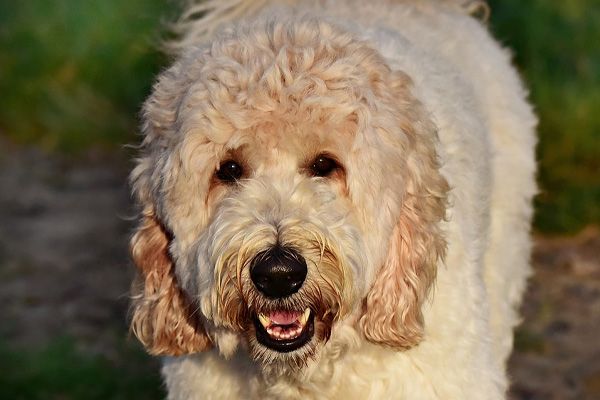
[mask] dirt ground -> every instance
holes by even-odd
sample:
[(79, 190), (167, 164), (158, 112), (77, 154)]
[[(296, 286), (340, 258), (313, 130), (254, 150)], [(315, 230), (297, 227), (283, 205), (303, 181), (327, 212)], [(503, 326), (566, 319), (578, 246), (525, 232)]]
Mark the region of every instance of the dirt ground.
[[(127, 332), (125, 321), (128, 288), (132, 274), (127, 255), (127, 243), (135, 215), (126, 184), (128, 165), (123, 154), (89, 154), (86, 161), (75, 161), (46, 156), (36, 149), (16, 148), (0, 142), (0, 292), (1, 338), (13, 348), (33, 348), (42, 346), (57, 337), (66, 336), (75, 338), (81, 351), (105, 355), (110, 358)], [(600, 399), (600, 230), (590, 228), (573, 237), (537, 237), (533, 261), (535, 270), (523, 308), (524, 321), (516, 336), (516, 350), (508, 366), (513, 382), (511, 397), (516, 400), (583, 400)]]

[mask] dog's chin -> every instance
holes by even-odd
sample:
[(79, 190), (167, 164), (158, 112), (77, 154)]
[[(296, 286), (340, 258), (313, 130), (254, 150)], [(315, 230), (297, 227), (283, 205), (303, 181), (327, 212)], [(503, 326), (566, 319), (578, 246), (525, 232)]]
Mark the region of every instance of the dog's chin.
[(266, 367), (274, 367), (283, 372), (287, 370), (292, 371), (304, 368), (314, 356), (320, 343), (324, 341), (324, 335), (320, 334), (317, 328), (320, 324), (315, 315), (309, 308), (303, 311), (290, 312), (286, 311), (277, 311), (255, 314), (252, 318), (252, 329), (247, 333), (251, 350), (252, 357)]

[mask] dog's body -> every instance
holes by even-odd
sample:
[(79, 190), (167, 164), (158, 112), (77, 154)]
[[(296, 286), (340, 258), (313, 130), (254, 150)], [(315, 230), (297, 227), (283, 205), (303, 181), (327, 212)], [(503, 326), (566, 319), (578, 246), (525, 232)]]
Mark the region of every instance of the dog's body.
[[(234, 25), (210, 37), (211, 16), (219, 16), (218, 8), (192, 24), (179, 61), (162, 75), (144, 109), (144, 149), (131, 181), (144, 210), (142, 225), (132, 242), (133, 257), (141, 272), (134, 290), (133, 329), (153, 354), (166, 354), (163, 371), (171, 399), (504, 399), (507, 384), (505, 363), (512, 346), (512, 332), (529, 268), (531, 201), (534, 191), (534, 117), (508, 55), (492, 40), (483, 26), (451, 1), (372, 1), (333, 0), (272, 6), (240, 0), (234, 3), (250, 15), (250, 22)], [(268, 287), (270, 276), (256, 277), (277, 248), (279, 269), (301, 271), (298, 281), (282, 292), (279, 283)]]

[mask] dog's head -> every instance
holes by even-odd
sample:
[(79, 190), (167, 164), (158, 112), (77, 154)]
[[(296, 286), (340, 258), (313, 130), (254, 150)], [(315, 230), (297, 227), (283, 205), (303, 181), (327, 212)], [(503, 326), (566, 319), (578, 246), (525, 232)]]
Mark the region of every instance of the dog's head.
[(446, 181), (440, 174), (435, 150), (436, 130), (419, 102), (411, 96), (411, 81), (404, 73), (391, 70), (377, 50), (340, 28), (312, 17), (294, 21), (268, 20), (223, 31), (210, 44), (187, 53), (160, 77), (144, 107), (142, 152), (131, 178), (134, 191), (143, 208), (142, 223), (132, 240), (132, 255), (140, 273), (133, 287), (132, 329), (152, 353), (176, 355), (199, 352), (216, 345), (227, 355), (241, 343), (257, 361), (302, 365), (334, 334), (337, 321), (350, 321), (367, 341), (402, 349), (416, 345), (424, 335), (422, 307), (436, 274), (436, 265), (443, 256), (445, 244), (439, 225), (445, 214)]

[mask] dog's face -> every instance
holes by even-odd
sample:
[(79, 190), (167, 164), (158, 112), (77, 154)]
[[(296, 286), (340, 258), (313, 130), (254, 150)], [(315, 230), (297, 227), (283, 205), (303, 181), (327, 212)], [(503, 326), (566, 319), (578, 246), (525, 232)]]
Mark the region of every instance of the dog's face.
[(367, 44), (324, 22), (308, 18), (298, 21), (266, 21), (222, 32), (212, 43), (188, 53), (161, 76), (144, 108), (142, 154), (132, 175), (133, 188), (143, 207), (142, 224), (132, 240), (132, 256), (141, 273), (133, 289), (133, 330), (152, 353), (177, 355), (198, 352), (217, 345), (226, 356), (241, 344), (257, 362), (301, 366), (334, 334), (337, 321), (350, 321), (368, 341), (403, 349), (417, 344), (424, 334), (421, 307), (435, 276), (436, 264), (443, 256), (444, 242), (438, 226), (445, 213), (446, 182), (439, 173), (435, 152), (436, 131), (419, 103), (411, 95), (409, 77), (391, 70), (380, 55)]

